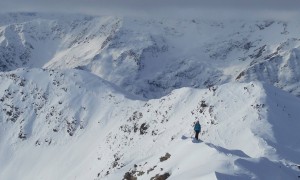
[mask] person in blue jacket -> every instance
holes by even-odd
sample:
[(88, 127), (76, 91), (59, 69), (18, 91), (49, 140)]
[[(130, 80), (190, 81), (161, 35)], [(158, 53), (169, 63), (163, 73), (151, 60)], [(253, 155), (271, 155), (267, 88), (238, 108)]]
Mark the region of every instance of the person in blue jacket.
[(197, 121), (194, 126), (195, 136), (196, 139), (199, 140), (198, 136), (201, 131), (201, 126), (199, 122), (200, 121)]

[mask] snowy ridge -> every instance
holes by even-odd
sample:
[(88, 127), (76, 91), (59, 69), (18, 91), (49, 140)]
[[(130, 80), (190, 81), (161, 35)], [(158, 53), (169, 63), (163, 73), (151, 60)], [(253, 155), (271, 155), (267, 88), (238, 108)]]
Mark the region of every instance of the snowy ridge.
[[(4, 162), (0, 175), (4, 179), (62, 179), (122, 179), (126, 174), (135, 176), (139, 179), (149, 179), (159, 174), (169, 173), (171, 179), (196, 179), (201, 178), (219, 179), (231, 177), (264, 179), (270, 177), (279, 177), (291, 179), (297, 176), (297, 164), (300, 160), (298, 155), (299, 151), (298, 131), (300, 124), (297, 120), (300, 114), (297, 109), (300, 105), (300, 101), (289, 94), (273, 87), (256, 82), (246, 83), (231, 83), (206, 89), (199, 89), (183, 88), (174, 91), (170, 94), (159, 99), (147, 100), (138, 100), (125, 95), (113, 86), (99, 78), (83, 71), (73, 70), (65, 70), (61, 71), (32, 69), (33, 70), (19, 69), (15, 71), (1, 74), (1, 108), (6, 110), (1, 111), (1, 162)], [(201, 121), (203, 131), (201, 135), (202, 142), (198, 143), (191, 139), (193, 122), (197, 119)], [(164, 161), (159, 160), (166, 153), (171, 155)], [(271, 170), (264, 172), (259, 171), (266, 168)], [(18, 173), (14, 172), (17, 167)]]
[[(299, 175), (300, 163), (299, 118), (300, 96), (299, 22), (295, 20), (287, 22), (272, 20), (229, 20), (221, 22), (196, 19), (161, 19), (118, 17), (105, 17), (78, 15), (56, 15), (32, 13), (0, 14), (0, 179), (8, 180), (13, 179), (71, 179), (177, 179), (296, 179)], [(200, 120), (202, 131), (199, 142), (193, 139), (193, 122)]]
[(104, 17), (77, 15), (59, 15), (27, 13), (23, 14), (4, 14), (0, 24), (0, 46), (1, 50), (0, 65), (2, 71), (11, 70), (22, 67), (43, 67), (49, 69), (79, 68), (93, 73), (123, 88), (130, 93), (149, 98), (156, 98), (161, 97), (180, 87), (187, 87), (204, 88), (211, 85), (217, 85), (238, 80), (244, 82), (259, 80), (269, 83), (299, 96), (299, 60), (297, 55), (299, 50), (299, 39), (298, 30), (300, 25), (298, 21), (292, 20), (286, 22), (273, 20), (228, 20), (220, 22), (197, 19), (161, 19), (117, 17)]

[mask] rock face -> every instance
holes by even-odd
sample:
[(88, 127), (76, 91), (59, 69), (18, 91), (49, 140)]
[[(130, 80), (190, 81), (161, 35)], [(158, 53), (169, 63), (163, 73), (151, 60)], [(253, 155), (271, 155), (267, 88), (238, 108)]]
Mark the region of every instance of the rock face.
[[(84, 16), (80, 15), (57, 15), (28, 13), (0, 14), (0, 88), (0, 179), (50, 179), (198, 179), (296, 179), (299, 174), (299, 144), (300, 114), (299, 85), (300, 81), (298, 23), (277, 21), (252, 21), (248, 20), (219, 22), (196, 19), (158, 19)], [(201, 125), (200, 142), (193, 139), (193, 125), (198, 119)]]

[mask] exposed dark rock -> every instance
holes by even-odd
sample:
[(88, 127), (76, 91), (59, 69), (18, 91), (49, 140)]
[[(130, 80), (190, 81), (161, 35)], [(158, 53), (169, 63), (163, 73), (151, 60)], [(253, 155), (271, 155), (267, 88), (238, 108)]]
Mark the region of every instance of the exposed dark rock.
[(126, 172), (123, 178), (123, 180), (137, 180), (137, 177), (134, 176), (132, 172)]
[(19, 138), (23, 140), (27, 139), (26, 138), (26, 134), (21, 131), (20, 131), (18, 135), (18, 139)]
[(38, 139), (35, 143), (36, 146), (40, 145), (40, 141)]
[(157, 166), (155, 164), (155, 166), (151, 168), (148, 170), (147, 169), (147, 174), (149, 174), (149, 172), (153, 171)]
[(265, 50), (266, 46), (267, 45), (263, 45), (263, 46), (255, 50), (255, 52), (258, 52), (256, 54), (248, 55), (252, 58), (255, 58), (256, 59), (262, 56), (263, 53), (266, 49)]
[(112, 164), (112, 168), (114, 168), (118, 166), (119, 164), (120, 157), (116, 154), (114, 154), (114, 159), (115, 159), (113, 163)]
[(131, 121), (135, 121), (140, 119), (144, 116), (143, 115), (141, 112), (135, 111), (131, 117), (126, 121), (130, 122)]
[(243, 70), (236, 78), (236, 80), (238, 80), (245, 75), (245, 72)]
[(204, 99), (202, 102), (201, 100), (201, 107), (204, 107), (202, 108), (209, 106), (205, 103)]
[(169, 176), (170, 178), (170, 173), (166, 172), (168, 173), (166, 173), (162, 175), (157, 174), (157, 175), (153, 177), (152, 176), (150, 180), (166, 180)]
[(140, 127), (140, 134), (142, 135), (147, 133), (147, 129), (149, 128), (149, 125), (145, 123), (143, 123)]
[(160, 162), (162, 162), (167, 160), (172, 156), (168, 153), (166, 153), (165, 156), (160, 157)]

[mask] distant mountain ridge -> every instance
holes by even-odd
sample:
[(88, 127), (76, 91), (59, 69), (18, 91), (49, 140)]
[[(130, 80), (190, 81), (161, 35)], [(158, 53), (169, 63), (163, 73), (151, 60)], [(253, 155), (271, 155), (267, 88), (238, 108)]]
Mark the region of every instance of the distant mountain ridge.
[(296, 96), (300, 95), (299, 85), (300, 75), (296, 69), (300, 68), (298, 55), (300, 40), (297, 30), (300, 25), (296, 20), (287, 22), (272, 20), (207, 21), (199, 19), (171, 19), (120, 17), (103, 17), (79, 15), (58, 15), (31, 13), (11, 14), (1, 14), (0, 31), (0, 67), (2, 71), (8, 71), (23, 67), (42, 67), (48, 69), (55, 69), (78, 68), (91, 72), (125, 89), (130, 93), (149, 98), (160, 97), (179, 87), (207, 87), (213, 85), (236, 81), (248, 82), (255, 80), (263, 81), (290, 92)]

